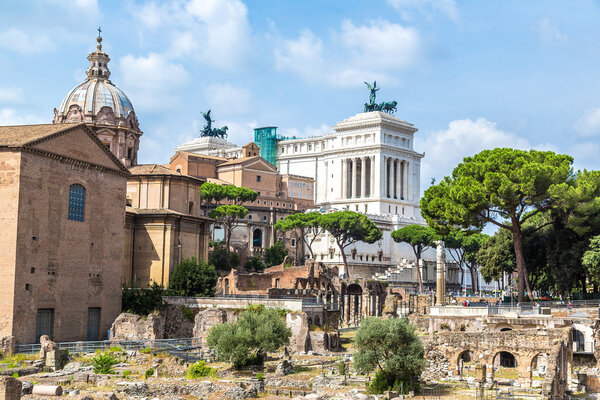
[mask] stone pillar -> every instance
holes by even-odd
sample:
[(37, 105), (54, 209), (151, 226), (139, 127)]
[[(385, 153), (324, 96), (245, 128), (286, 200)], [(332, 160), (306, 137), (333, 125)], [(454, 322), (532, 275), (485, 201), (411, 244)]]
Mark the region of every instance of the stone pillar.
[(374, 296), (375, 295), (371, 294), (369, 296), (369, 316), (373, 316), (374, 314)]
[(367, 180), (366, 167), (366, 163), (367, 157), (362, 157), (361, 160), (361, 197), (366, 199), (367, 195)]
[(403, 176), (404, 182), (404, 194), (403, 196), (405, 200), (409, 200), (409, 172), (410, 166), (408, 161), (404, 161), (404, 178)]
[(350, 198), (354, 197), (356, 190), (354, 179), (356, 172), (356, 165), (354, 159), (349, 159), (349, 168), (348, 179), (349, 183), (348, 192), (348, 198)]
[(404, 190), (403, 183), (403, 174), (404, 170), (403, 166), (403, 161), (399, 160), (397, 162), (397, 167), (398, 171), (396, 179), (397, 194), (397, 198), (399, 199), (403, 199), (404, 197), (403, 188)]
[(390, 157), (388, 157), (386, 163), (387, 174), (386, 179), (387, 183), (387, 190), (386, 194), (388, 198), (394, 197), (393, 196), (393, 188), (392, 184), (393, 174), (393, 159)]
[(376, 177), (375, 170), (376, 170), (375, 166), (376, 160), (375, 161), (375, 156), (371, 156), (370, 159), (370, 189), (369, 193), (370, 197), (372, 197), (376, 196), (376, 185), (375, 187)]
[(376, 184), (376, 192), (378, 197), (383, 198), (385, 197), (385, 191), (384, 193), (385, 183), (385, 158), (382, 154), (378, 154), (377, 157)]
[(0, 377), (0, 399), (11, 400), (17, 400), (21, 399), (22, 385), (21, 381), (13, 377), (5, 376)]
[(436, 305), (445, 305), (446, 283), (446, 262), (444, 246), (444, 241), (435, 241), (436, 247), (437, 262), (436, 267)]
[(345, 303), (344, 305), (345, 309), (345, 317), (346, 325), (349, 325), (350, 319), (350, 297), (349, 295), (345, 295), (344, 297)]
[[(360, 158), (354, 158), (353, 162), (354, 164), (354, 191), (353, 189), (354, 198), (358, 198), (362, 196), (361, 187), (361, 173), (359, 173), (359, 169), (358, 169)], [(362, 163), (361, 165), (361, 171), (362, 169)]]
[(345, 158), (340, 161), (341, 165), (341, 174), (340, 172), (341, 178), (341, 184), (340, 182), (341, 190), (341, 195), (340, 193), (341, 199), (345, 199), (347, 194), (346, 178), (347, 176), (347, 163)]
[(364, 297), (361, 295), (359, 295), (358, 298), (358, 322), (359, 324), (362, 319), (363, 311), (362, 307), (363, 305), (362, 299)]
[(380, 297), (379, 295), (375, 295), (375, 316), (379, 316), (379, 309)]
[(399, 195), (398, 191), (399, 189), (397, 185), (399, 172), (400, 172), (398, 166), (398, 160), (396, 159), (392, 159), (393, 169), (394, 172), (392, 180), (393, 194), (393, 198), (396, 199), (400, 196), (397, 195)]

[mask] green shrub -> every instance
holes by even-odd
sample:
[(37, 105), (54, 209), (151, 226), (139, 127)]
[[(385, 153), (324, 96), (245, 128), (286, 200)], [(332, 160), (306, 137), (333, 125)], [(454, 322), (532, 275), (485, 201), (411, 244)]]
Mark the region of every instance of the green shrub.
[(142, 353), (145, 354), (150, 354), (152, 351), (151, 347), (147, 347), (139, 351)]
[(193, 310), (187, 307), (182, 305), (180, 308), (182, 314), (185, 318), (191, 322), (194, 322), (195, 320), (195, 314)]
[(18, 372), (16, 372), (12, 374), (12, 377), (15, 378), (19, 378), (19, 376)]
[(442, 323), (440, 326), (440, 328), (441, 330), (450, 331), (451, 329), (450, 325), (447, 323)]
[(236, 253), (227, 251), (226, 246), (223, 241), (218, 242), (211, 242), (211, 247), (214, 249), (209, 257), (208, 263), (214, 266), (216, 270), (224, 272), (229, 272), (231, 269), (240, 265), (240, 261), (239, 257)]
[(265, 269), (265, 265), (261, 258), (257, 256), (253, 256), (248, 258), (244, 266), (247, 271), (256, 272), (261, 272)]
[(93, 368), (94, 373), (99, 374), (115, 374), (113, 367), (121, 361), (113, 355), (109, 353), (105, 353), (101, 352), (96, 354), (91, 360), (91, 364)]
[(153, 376), (155, 372), (153, 368), (150, 368), (145, 371), (144, 378), (147, 379)]
[(198, 361), (189, 367), (188, 371), (186, 372), (186, 376), (188, 379), (192, 379), (204, 377), (215, 376), (215, 370), (207, 366), (204, 361)]
[(116, 352), (122, 352), (123, 350), (124, 349), (120, 346), (113, 346), (109, 348), (109, 352), (113, 353)]
[(265, 377), (264, 373), (257, 373), (256, 375), (256, 379), (260, 381), (263, 381)]
[(291, 336), (291, 330), (286, 326), (280, 310), (268, 309), (263, 307), (250, 308), (242, 313), (237, 321), (222, 324), (211, 327), (208, 334), (207, 343), (210, 348), (214, 348), (221, 360), (231, 362), (234, 368), (239, 369), (245, 366), (262, 364), (268, 352), (275, 352), (282, 346), (288, 344)]
[(194, 257), (183, 259), (175, 268), (169, 279), (169, 289), (175, 294), (181, 296), (194, 296), (209, 297), (214, 295), (216, 288), (217, 274), (214, 266), (198, 260)]
[(145, 289), (137, 288), (130, 288), (124, 287), (122, 295), (122, 311), (142, 316), (146, 316), (154, 311), (161, 310), (164, 306), (163, 297), (169, 294), (169, 293), (163, 286), (153, 282), (151, 286)]
[(344, 362), (340, 362), (337, 364), (338, 370), (339, 375), (345, 375), (346, 373), (346, 364)]
[(129, 379), (130, 375), (131, 377), (132, 372), (129, 370), (124, 370), (123, 373), (124, 378)]
[(266, 266), (269, 267), (283, 263), (284, 259), (288, 254), (288, 249), (284, 245), (284, 243), (279, 239), (274, 245), (265, 249), (264, 260)]

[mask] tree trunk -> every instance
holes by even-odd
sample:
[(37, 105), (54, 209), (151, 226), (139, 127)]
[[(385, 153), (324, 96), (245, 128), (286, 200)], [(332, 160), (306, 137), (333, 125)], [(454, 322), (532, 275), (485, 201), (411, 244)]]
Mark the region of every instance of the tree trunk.
[(514, 245), (518, 279), (518, 302), (524, 302), (525, 289), (531, 297), (532, 294), (529, 282), (528, 275), (523, 253), (523, 236), (520, 224), (517, 218), (513, 217), (512, 220), (513, 246)]
[(419, 251), (415, 248), (413, 246), (413, 250), (416, 257), (416, 263), (417, 275), (419, 287), (419, 293), (423, 293), (423, 285), (420, 267), (420, 265), (421, 251)]
[(476, 270), (474, 273), (474, 269), (471, 265), (467, 264), (470, 272), (472, 288), (473, 293), (476, 293), (478, 289), (477, 275)]
[(342, 257), (343, 258), (344, 268), (346, 276), (346, 279), (350, 280), (350, 274), (347, 263), (347, 260), (344, 249), (343, 247), (338, 244), (338, 247), (340, 248)]
[(232, 230), (231, 226), (227, 226), (227, 244), (226, 242), (227, 248), (227, 253), (230, 253), (230, 240), (232, 232)]

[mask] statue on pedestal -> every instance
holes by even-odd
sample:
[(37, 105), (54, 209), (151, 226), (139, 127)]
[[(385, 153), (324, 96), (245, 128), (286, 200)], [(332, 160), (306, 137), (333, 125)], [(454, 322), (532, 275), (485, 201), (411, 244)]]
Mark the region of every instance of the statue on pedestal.
[(207, 123), (200, 132), (202, 137), (218, 137), (223, 139), (227, 137), (227, 133), (228, 127), (224, 126), (221, 128), (212, 128), (212, 122), (215, 122), (211, 118), (210, 114), (212, 110), (208, 110), (206, 113), (202, 112), (201, 113), (203, 116)]
[(368, 82), (364, 82), (367, 86), (370, 91), (369, 103), (365, 103), (364, 112), (381, 111), (392, 114), (397, 110), (396, 106), (398, 105), (396, 101), (387, 102), (383, 102), (379, 104), (376, 103), (376, 93), (380, 88), (376, 88), (376, 82), (375, 80), (372, 86)]

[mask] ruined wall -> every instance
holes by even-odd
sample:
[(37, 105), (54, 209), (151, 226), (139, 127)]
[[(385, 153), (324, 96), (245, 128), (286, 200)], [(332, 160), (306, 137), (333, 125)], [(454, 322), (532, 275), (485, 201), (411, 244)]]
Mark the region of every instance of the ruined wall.
[(154, 313), (144, 317), (128, 313), (122, 313), (116, 318), (111, 327), (110, 334), (111, 332), (110, 340), (120, 341), (131, 340), (150, 340), (163, 339), (165, 336), (165, 315), (160, 313)]

